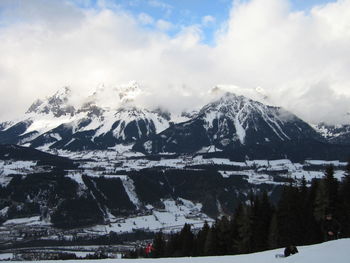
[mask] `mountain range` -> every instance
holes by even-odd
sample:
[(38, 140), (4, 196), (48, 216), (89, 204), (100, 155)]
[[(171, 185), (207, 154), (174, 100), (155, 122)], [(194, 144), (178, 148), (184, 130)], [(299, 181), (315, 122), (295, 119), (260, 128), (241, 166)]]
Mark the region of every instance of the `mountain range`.
[(317, 159), (336, 159), (343, 160), (348, 158), (350, 146), (350, 125), (331, 126), (324, 123), (311, 125), (285, 109), (264, 104), (246, 97), (227, 92), (220, 97), (203, 106), (199, 111), (182, 114), (182, 122), (175, 122), (176, 116), (159, 108), (149, 109), (138, 107), (134, 102), (134, 98), (142, 93), (137, 83), (133, 82), (131, 84), (114, 89), (113, 98), (107, 98), (115, 103), (116, 107), (104, 107), (101, 102), (106, 98), (104, 94), (104, 86), (100, 87), (79, 106), (75, 106), (70, 102), (71, 92), (70, 88), (64, 87), (48, 98), (35, 101), (20, 119), (0, 123), (0, 144), (15, 144), (45, 150), (61, 149), (71, 151), (117, 149), (121, 146), (149, 155), (169, 153), (186, 154), (194, 154), (199, 153), (211, 156), (229, 157), (236, 160), (253, 159), (271, 159), (286, 158), (297, 160), (312, 158)]

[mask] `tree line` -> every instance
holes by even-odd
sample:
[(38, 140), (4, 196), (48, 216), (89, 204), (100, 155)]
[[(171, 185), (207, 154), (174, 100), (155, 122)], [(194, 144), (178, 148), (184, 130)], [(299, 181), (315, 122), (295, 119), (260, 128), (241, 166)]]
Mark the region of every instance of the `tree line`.
[(185, 224), (181, 231), (177, 233), (167, 234), (160, 232), (155, 235), (150, 253), (146, 253), (144, 249), (130, 252), (126, 257), (152, 257), (156, 258), (163, 257), (204, 256), (229, 255), (257, 252), (292, 245), (309, 245), (325, 241), (323, 225), (326, 215), (331, 213), (340, 226), (339, 237), (350, 237), (350, 164), (348, 162), (343, 180), (339, 181), (334, 177), (334, 166), (327, 166), (323, 179), (313, 179), (308, 186), (304, 177), (299, 184), (289, 183), (284, 186), (281, 196), (277, 204), (272, 204), (266, 191), (258, 196), (251, 193), (248, 202), (239, 204), (231, 218), (224, 216), (218, 219), (211, 226), (206, 222), (199, 231), (194, 231), (189, 224)]

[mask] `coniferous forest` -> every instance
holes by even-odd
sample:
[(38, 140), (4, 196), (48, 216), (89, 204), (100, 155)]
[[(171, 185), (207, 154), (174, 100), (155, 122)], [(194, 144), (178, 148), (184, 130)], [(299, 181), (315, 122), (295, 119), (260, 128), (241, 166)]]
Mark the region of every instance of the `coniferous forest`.
[(258, 196), (251, 193), (249, 202), (239, 204), (232, 216), (224, 216), (217, 219), (215, 223), (210, 226), (206, 222), (200, 231), (191, 230), (191, 225), (186, 224), (179, 233), (169, 234), (157, 233), (154, 238), (152, 250), (147, 254), (143, 248), (132, 252), (125, 257), (152, 257), (156, 258), (164, 257), (231, 255), (256, 252), (293, 245), (297, 246), (314, 244), (326, 241), (325, 216), (331, 214), (335, 222), (339, 227), (333, 238), (350, 237), (350, 163), (348, 163), (343, 179), (339, 182), (334, 176), (334, 166), (327, 166), (322, 179), (313, 179), (309, 186), (304, 178), (298, 186), (290, 182), (284, 186), (281, 196), (277, 204), (272, 204), (266, 192)]

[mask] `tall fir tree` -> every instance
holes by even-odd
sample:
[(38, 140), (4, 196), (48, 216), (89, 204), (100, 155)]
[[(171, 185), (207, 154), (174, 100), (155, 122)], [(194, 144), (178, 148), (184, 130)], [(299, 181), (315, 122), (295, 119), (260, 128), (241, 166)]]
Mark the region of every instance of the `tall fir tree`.
[(217, 254), (220, 255), (226, 255), (232, 253), (232, 247), (233, 241), (231, 237), (230, 228), (230, 223), (228, 219), (224, 216), (218, 221), (216, 225), (217, 239)]
[(151, 252), (151, 256), (155, 258), (165, 257), (165, 251), (166, 243), (162, 232), (158, 232), (155, 236), (155, 237), (153, 241), (153, 251)]
[(194, 241), (194, 235), (191, 230), (191, 225), (189, 224), (185, 224), (179, 235), (179, 242), (181, 243), (180, 252), (181, 256), (191, 256), (193, 255)]
[(251, 214), (251, 210), (249, 206), (244, 206), (241, 204), (236, 211), (235, 218), (235, 223), (237, 227), (237, 235), (234, 240), (234, 246), (238, 253), (250, 253), (252, 250), (252, 234)]
[(320, 180), (317, 185), (316, 195), (315, 196), (313, 214), (314, 212), (314, 218), (315, 218), (317, 222), (322, 222), (328, 209), (330, 205), (329, 201), (328, 194), (327, 186), (325, 180)]
[(342, 201), (341, 204), (341, 212), (342, 210), (341, 217), (341, 226), (342, 224), (341, 235), (343, 237), (350, 237), (350, 161), (348, 161), (342, 181), (340, 189), (340, 197)]
[(207, 256), (212, 256), (217, 254), (217, 235), (215, 226), (212, 226), (209, 230), (205, 241), (204, 248), (204, 255)]
[(197, 233), (194, 244), (194, 256), (203, 256), (205, 255), (204, 250), (206, 240), (208, 233), (210, 230), (210, 228), (207, 221), (206, 220), (201, 230)]
[(338, 190), (339, 184), (338, 180), (334, 177), (334, 167), (333, 165), (329, 165), (326, 169), (324, 178), (327, 190), (329, 206), (328, 207), (329, 212), (333, 213), (336, 217), (338, 215), (339, 209)]
[(268, 241), (268, 247), (269, 249), (273, 249), (278, 248), (279, 241), (278, 238), (279, 238), (278, 227), (277, 213), (274, 213), (272, 216), (272, 217), (269, 228)]

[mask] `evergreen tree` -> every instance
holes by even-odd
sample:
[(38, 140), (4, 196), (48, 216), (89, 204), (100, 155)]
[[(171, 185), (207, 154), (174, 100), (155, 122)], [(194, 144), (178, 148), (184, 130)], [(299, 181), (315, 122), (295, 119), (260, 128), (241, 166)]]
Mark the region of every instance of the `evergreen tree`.
[(205, 242), (204, 247), (204, 255), (207, 256), (212, 256), (217, 254), (217, 240), (216, 229), (214, 225), (209, 229)]
[(196, 236), (194, 243), (194, 256), (203, 256), (205, 255), (204, 250), (206, 239), (210, 228), (206, 220), (202, 228), (198, 233)]
[(313, 209), (315, 220), (318, 222), (322, 222), (322, 220), (323, 220), (327, 210), (329, 207), (329, 201), (327, 188), (325, 180), (320, 180), (317, 185), (317, 189), (315, 198), (314, 203), (314, 209)]
[(267, 193), (265, 190), (260, 197), (256, 196), (252, 205), (252, 210), (251, 214), (252, 222), (252, 249), (255, 253), (255, 251), (262, 251), (268, 249), (268, 241), (269, 229), (273, 212), (273, 209), (268, 199)]
[(268, 247), (269, 249), (273, 249), (277, 248), (279, 243), (278, 236), (278, 226), (277, 215), (278, 214), (274, 213), (271, 220), (269, 229), (268, 242)]
[(191, 230), (191, 225), (187, 224), (186, 223), (180, 233), (179, 237), (179, 241), (181, 244), (180, 252), (181, 256), (191, 256), (193, 255), (194, 241), (194, 235)]
[(278, 234), (279, 246), (287, 246), (293, 244), (297, 244), (301, 243), (302, 235), (302, 228), (301, 219), (302, 217), (301, 202), (299, 198), (299, 193), (298, 188), (294, 187), (290, 185), (285, 187), (282, 193), (281, 199), (278, 204), (277, 213), (278, 230)]
[(232, 249), (233, 241), (231, 237), (230, 228), (230, 223), (228, 219), (224, 216), (218, 221), (216, 225), (217, 235), (217, 255), (226, 255), (230, 253), (232, 253)]
[(165, 249), (166, 245), (164, 237), (162, 232), (158, 232), (155, 237), (153, 241), (153, 246), (152, 257), (157, 258), (164, 257), (165, 255)]
[(350, 160), (347, 164), (345, 171), (344, 177), (341, 184), (340, 191), (340, 196), (342, 201), (341, 204), (342, 207), (341, 212), (342, 210), (341, 218), (341, 222), (340, 222), (342, 227), (341, 232), (341, 236), (344, 237), (350, 237)]
[(234, 240), (234, 246), (236, 249), (238, 253), (248, 253), (252, 251), (252, 233), (251, 214), (251, 210), (249, 206), (246, 206), (240, 205), (236, 211), (235, 218), (235, 223), (237, 227), (237, 235)]
[(337, 215), (339, 202), (338, 197), (338, 188), (339, 184), (337, 179), (334, 176), (334, 169), (333, 165), (331, 165), (326, 168), (325, 174), (325, 178), (324, 178), (326, 186), (328, 198), (329, 207), (328, 208), (329, 212), (333, 212), (332, 213)]
[(301, 233), (302, 235), (301, 240), (301, 244), (306, 245), (313, 244), (321, 241), (321, 233), (319, 225), (315, 219), (313, 211), (315, 196), (315, 190), (316, 192), (315, 183), (317, 181), (313, 181), (310, 188), (307, 187), (307, 183), (304, 176), (299, 190), (300, 196), (299, 198), (301, 202), (301, 216), (302, 214), (301, 223)]
[(165, 252), (165, 256), (168, 257), (172, 257), (179, 256), (181, 255), (176, 255), (176, 251), (178, 250), (179, 244), (178, 240), (179, 238), (179, 234), (177, 233), (175, 234), (171, 234), (167, 242), (166, 243)]

